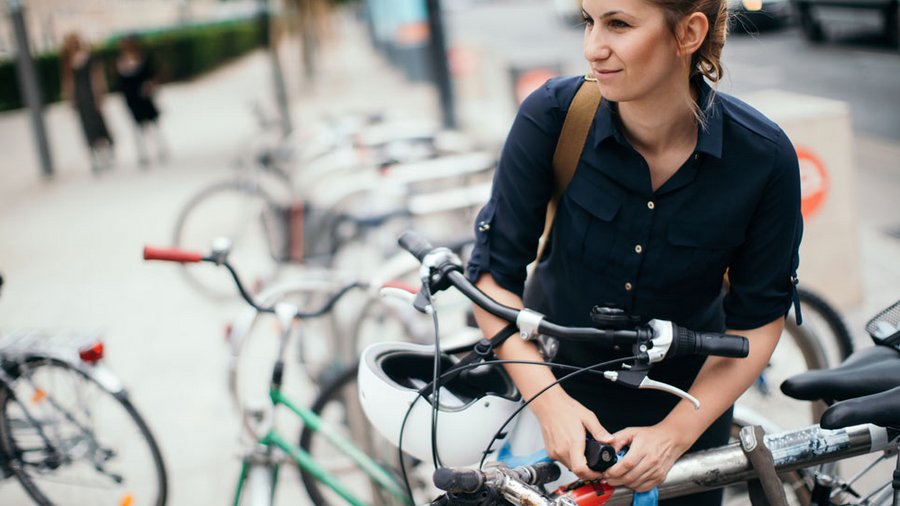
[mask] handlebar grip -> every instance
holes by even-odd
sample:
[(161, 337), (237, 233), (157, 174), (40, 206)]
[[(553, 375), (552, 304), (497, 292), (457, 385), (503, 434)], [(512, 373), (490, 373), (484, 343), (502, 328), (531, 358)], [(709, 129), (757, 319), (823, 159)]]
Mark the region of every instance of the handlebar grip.
[(182, 250), (175, 248), (157, 248), (149, 246), (144, 246), (143, 255), (144, 260), (157, 260), (184, 263), (196, 263), (203, 261), (203, 256), (201, 253)]
[(532, 485), (541, 485), (555, 481), (561, 477), (561, 471), (558, 465), (554, 462), (541, 462), (531, 466), (533, 474), (533, 478)]
[(432, 479), (435, 486), (439, 489), (452, 493), (470, 493), (478, 491), (482, 486), (484, 482), (484, 476), (480, 471), (473, 469), (465, 469), (439, 468), (434, 471)]
[(427, 254), (433, 250), (434, 248), (427, 239), (412, 231), (406, 231), (402, 233), (398, 239), (398, 244), (405, 250), (411, 253), (415, 258), (421, 262)]
[(726, 357), (741, 358), (747, 357), (749, 353), (749, 342), (745, 337), (732, 335), (708, 332), (695, 332), (685, 328), (675, 326), (675, 336), (670, 356), (689, 355), (710, 355)]
[(614, 447), (610, 445), (599, 442), (593, 439), (587, 439), (585, 449), (585, 456), (587, 460), (587, 464), (589, 468), (597, 472), (602, 472), (610, 468), (617, 462), (618, 458)]

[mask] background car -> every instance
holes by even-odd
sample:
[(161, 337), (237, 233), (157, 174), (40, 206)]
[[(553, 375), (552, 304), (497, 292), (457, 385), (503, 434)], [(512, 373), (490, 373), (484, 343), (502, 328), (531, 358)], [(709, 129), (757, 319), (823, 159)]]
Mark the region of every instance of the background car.
[(853, 25), (860, 27), (868, 24), (873, 26), (875, 31), (880, 30), (886, 42), (894, 47), (900, 47), (900, 17), (897, 12), (900, 8), (900, 0), (793, 0), (802, 31), (807, 39), (812, 42), (823, 42), (827, 37), (826, 26), (849, 26)]
[(728, 7), (730, 15), (729, 27), (732, 31), (747, 32), (756, 32), (762, 30), (777, 29), (790, 24), (793, 19), (793, 7), (789, 0), (728, 0)]

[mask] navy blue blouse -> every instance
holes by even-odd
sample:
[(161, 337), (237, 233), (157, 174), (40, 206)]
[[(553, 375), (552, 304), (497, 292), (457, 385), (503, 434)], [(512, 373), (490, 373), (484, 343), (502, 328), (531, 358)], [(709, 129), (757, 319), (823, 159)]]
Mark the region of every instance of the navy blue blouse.
[[(723, 93), (714, 93), (706, 83), (697, 79), (700, 105), (711, 101), (705, 127), (699, 128), (695, 151), (669, 180), (653, 192), (648, 164), (623, 135), (613, 104), (603, 100), (591, 127), (576, 172), (561, 199), (546, 253), (534, 272), (534, 280), (547, 296), (545, 312), (553, 322), (570, 325), (590, 326), (590, 309), (596, 305), (614, 305), (638, 316), (666, 319), (695, 330), (754, 329), (788, 313), (795, 294), (794, 283), (802, 225), (798, 160), (794, 148), (780, 128), (748, 105)], [(573, 77), (550, 80), (523, 102), (505, 144), (494, 179), (491, 198), (478, 215), (475, 226), (477, 242), (466, 272), (471, 281), (488, 271), (501, 286), (522, 296), (527, 267), (534, 259), (553, 185), (552, 157), (568, 107), (583, 78)], [(688, 387), (703, 361), (689, 360), (652, 376)], [(570, 343), (561, 343), (560, 360), (583, 365), (596, 362), (596, 352)], [(722, 278), (727, 268), (731, 287), (723, 297)]]

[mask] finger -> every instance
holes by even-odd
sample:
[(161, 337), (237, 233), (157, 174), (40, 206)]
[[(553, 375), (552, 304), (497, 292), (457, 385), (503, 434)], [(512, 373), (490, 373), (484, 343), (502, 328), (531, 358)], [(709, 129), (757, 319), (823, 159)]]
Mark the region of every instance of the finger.
[(614, 485), (620, 485), (625, 484), (625, 477), (629, 475), (635, 468), (639, 464), (639, 460), (634, 458), (630, 459), (623, 458), (604, 472), (604, 477)]
[(636, 435), (636, 431), (630, 428), (626, 428), (611, 435), (611, 441), (607, 444), (611, 444), (619, 453), (625, 446), (631, 446)]
[(588, 481), (602, 479), (603, 475), (602, 474), (592, 470), (588, 467), (586, 461), (578, 465), (576, 465), (572, 468), (569, 469), (574, 473), (582, 480)]
[(585, 448), (585, 437), (583, 436), (572, 441), (569, 447), (568, 457), (569, 461), (569, 469), (580, 477), (578, 469), (580, 469), (582, 473), (591, 471), (587, 467), (587, 461), (584, 454)]
[(613, 437), (613, 435), (606, 430), (593, 413), (591, 413), (584, 419), (584, 425), (586, 429), (596, 441), (606, 444), (611, 444)]
[(615, 464), (604, 473), (607, 479), (615, 480), (618, 484), (625, 484), (630, 483), (645, 472), (646, 465), (642, 469), (641, 465), (645, 456), (643, 452), (638, 449), (629, 452)]

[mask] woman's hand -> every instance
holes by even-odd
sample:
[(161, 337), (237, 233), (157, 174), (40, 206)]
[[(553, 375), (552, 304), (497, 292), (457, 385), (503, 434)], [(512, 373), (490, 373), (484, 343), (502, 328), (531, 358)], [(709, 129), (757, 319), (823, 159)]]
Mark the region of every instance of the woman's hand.
[(608, 444), (612, 444), (612, 437), (593, 413), (560, 389), (554, 389), (535, 399), (530, 406), (540, 422), (545, 448), (550, 458), (560, 462), (583, 480), (600, 479), (602, 475), (588, 468), (584, 453), (587, 433), (591, 434), (595, 440)]
[(662, 425), (626, 428), (613, 435), (612, 443), (618, 452), (625, 446), (629, 446), (627, 453), (617, 463), (602, 474), (606, 482), (613, 486), (624, 486), (637, 492), (644, 492), (650, 490), (663, 482), (674, 463), (691, 446), (682, 441), (679, 433)]

